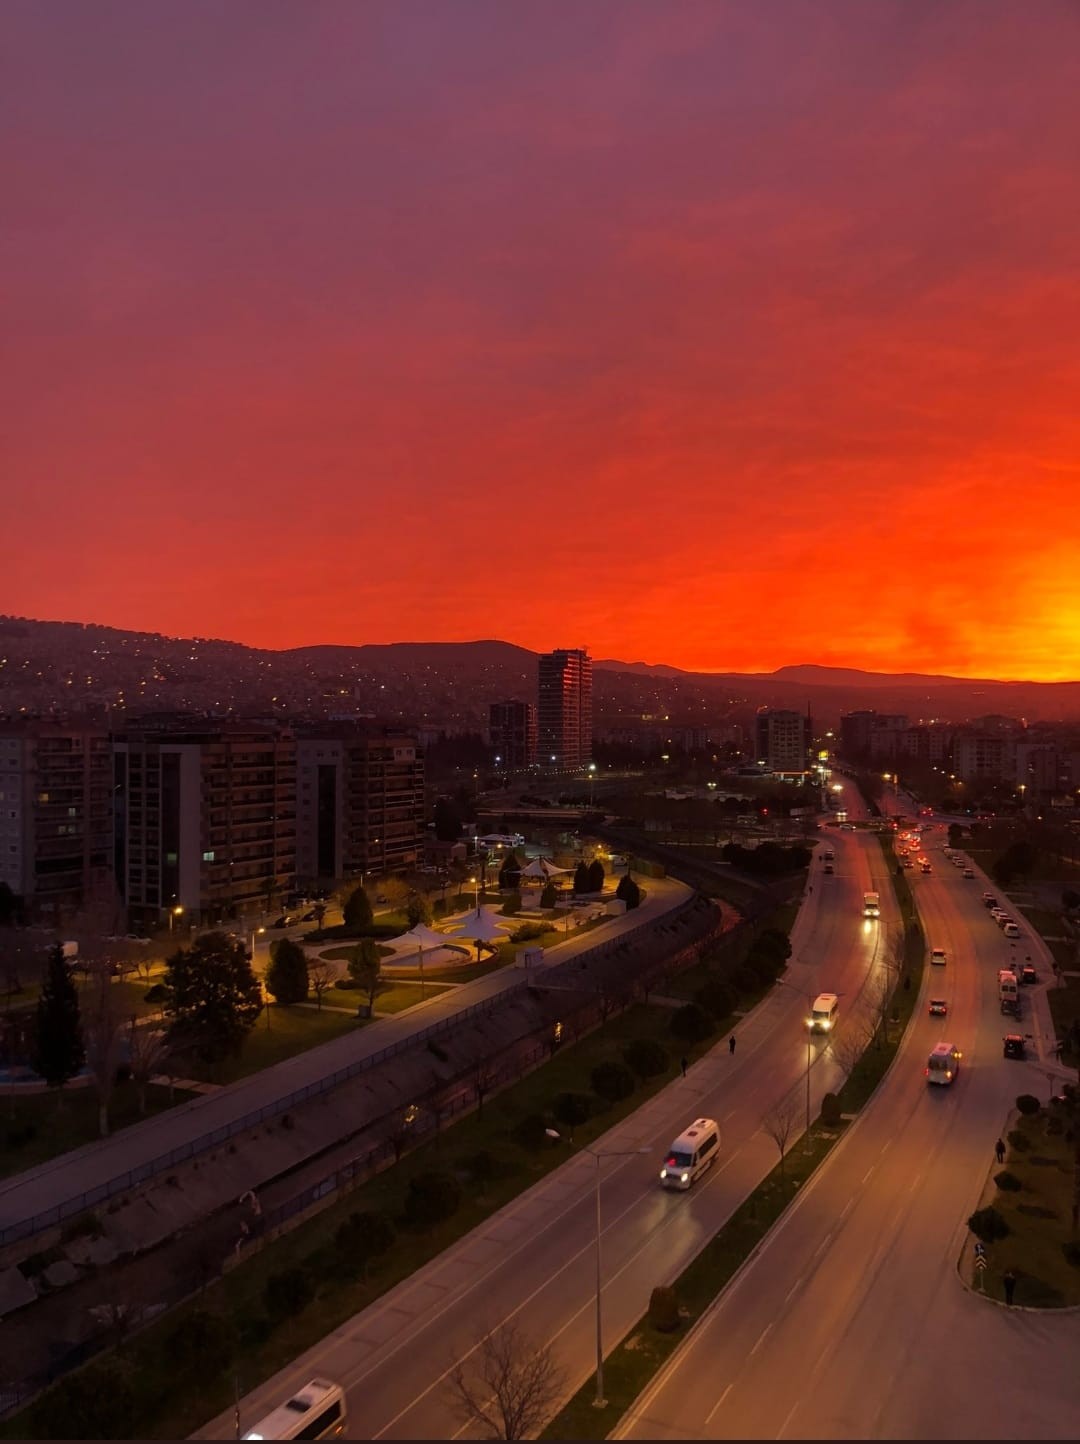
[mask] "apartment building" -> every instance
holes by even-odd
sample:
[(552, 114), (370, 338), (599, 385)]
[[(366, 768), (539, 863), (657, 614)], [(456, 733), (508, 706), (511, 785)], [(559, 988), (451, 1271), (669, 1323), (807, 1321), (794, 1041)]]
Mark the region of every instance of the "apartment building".
[(296, 742), (290, 729), (237, 723), (211, 724), (175, 719), (158, 724), (142, 723), (113, 738), (114, 825), (114, 865), (117, 882), (133, 926), (158, 927), (174, 910), (181, 909), (186, 921), (205, 924), (253, 916), (270, 908), (294, 883), (296, 867)]
[(592, 660), (583, 649), (558, 649), (539, 656), (538, 663), (538, 752), (540, 765), (558, 771), (582, 771), (592, 761)]
[(297, 871), (300, 878), (310, 882), (383, 874), (413, 867), (421, 861), (424, 838), (424, 753), (415, 733), (365, 724), (305, 728), (297, 741)]
[(522, 701), (504, 701), (491, 704), (489, 710), (489, 742), (495, 754), (496, 765), (501, 769), (510, 770), (523, 769), (535, 765), (537, 759), (538, 739), (537, 709), (534, 704)]
[(0, 720), (0, 879), (23, 898), (30, 915), (42, 922), (59, 922), (78, 910), (109, 877), (112, 845), (111, 760), (107, 731), (45, 719)]
[(766, 764), (769, 771), (777, 773), (805, 773), (809, 767), (812, 741), (812, 723), (809, 715), (794, 710), (767, 708), (758, 709), (755, 720), (755, 759)]

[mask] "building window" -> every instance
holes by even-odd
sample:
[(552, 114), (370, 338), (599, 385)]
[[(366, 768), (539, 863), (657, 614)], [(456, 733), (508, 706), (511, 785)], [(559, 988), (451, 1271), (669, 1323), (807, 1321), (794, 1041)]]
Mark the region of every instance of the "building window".
[(213, 862), (215, 859), (215, 850), (203, 851), (202, 858), (203, 862)]

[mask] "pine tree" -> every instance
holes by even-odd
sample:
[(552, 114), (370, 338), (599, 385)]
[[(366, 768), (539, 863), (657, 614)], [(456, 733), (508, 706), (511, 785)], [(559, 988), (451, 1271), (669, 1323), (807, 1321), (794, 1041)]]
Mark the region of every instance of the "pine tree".
[(58, 944), (51, 952), (38, 1004), (36, 1036), (33, 1064), (34, 1069), (49, 1085), (58, 1088), (58, 1103), (64, 1084), (77, 1074), (85, 1062), (85, 1049), (80, 1018), (78, 996), (62, 947)]
[(242, 943), (218, 931), (198, 937), (190, 948), (182, 949), (168, 960), (166, 976), (167, 997), (166, 1012), (170, 1019), (169, 1042), (179, 1049), (189, 1048), (206, 1062), (215, 1062), (241, 1051), (244, 1039), (262, 1012), (261, 988)]
[(373, 918), (371, 903), (362, 884), (354, 889), (346, 901), (343, 910), (343, 918), (346, 928), (355, 933), (371, 925)]
[(269, 965), (266, 971), (265, 980), (267, 990), (280, 1005), (288, 1005), (306, 1001), (309, 989), (308, 964), (304, 949), (294, 941), (286, 938), (271, 943)]
[(583, 859), (578, 864), (575, 872), (573, 886), (573, 891), (575, 895), (584, 893), (589, 891), (589, 881), (588, 868)]
[(603, 891), (605, 879), (603, 863), (597, 858), (590, 863), (588, 871), (588, 891), (596, 893)]

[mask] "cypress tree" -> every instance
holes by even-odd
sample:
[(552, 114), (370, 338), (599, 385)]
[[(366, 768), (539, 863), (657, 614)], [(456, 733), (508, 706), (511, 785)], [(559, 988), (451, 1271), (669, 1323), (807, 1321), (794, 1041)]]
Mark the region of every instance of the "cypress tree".
[(85, 1048), (80, 1018), (78, 996), (62, 947), (59, 943), (51, 952), (38, 1004), (36, 1035), (33, 1068), (49, 1085), (58, 1088), (58, 1102), (65, 1083), (77, 1074), (85, 1061)]

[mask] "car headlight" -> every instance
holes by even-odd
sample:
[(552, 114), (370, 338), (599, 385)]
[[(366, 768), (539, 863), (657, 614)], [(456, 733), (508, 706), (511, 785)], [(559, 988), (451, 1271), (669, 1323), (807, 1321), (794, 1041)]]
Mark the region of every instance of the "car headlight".
[(681, 1176), (681, 1181), (685, 1183), (689, 1181), (689, 1174), (685, 1171)]
[(668, 1172), (666, 1168), (662, 1168), (660, 1172), (660, 1177), (663, 1181), (668, 1176)]

